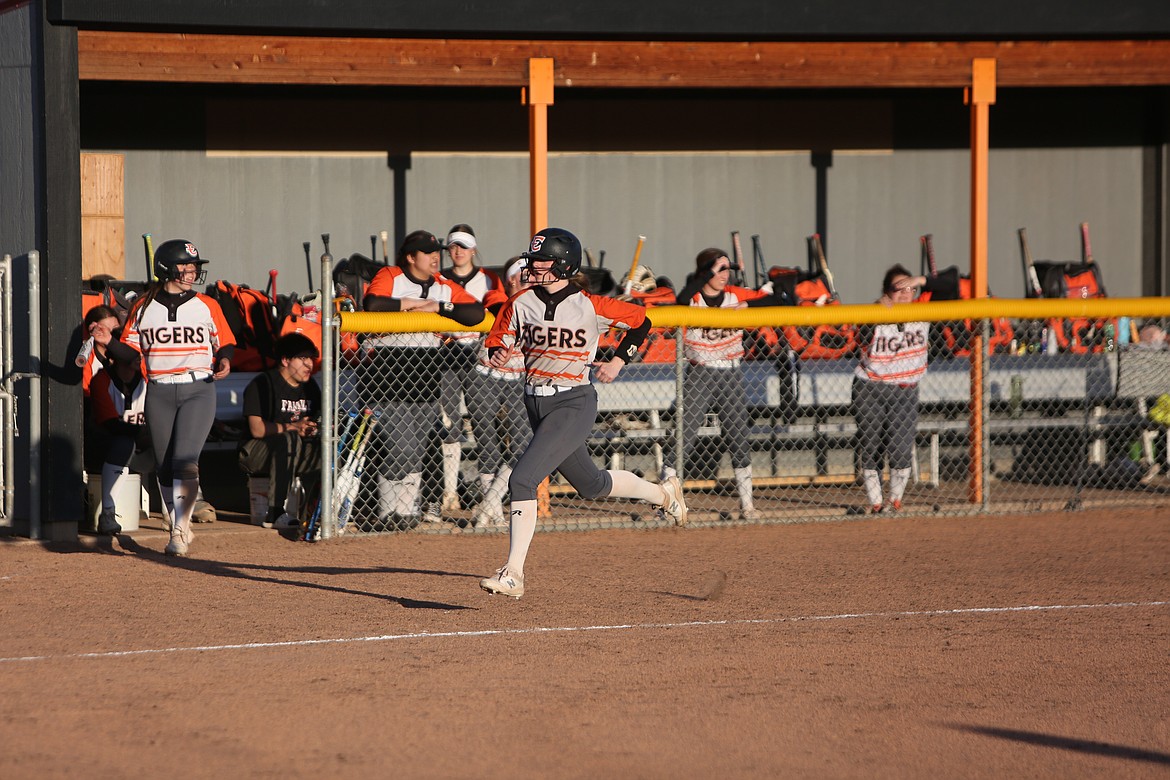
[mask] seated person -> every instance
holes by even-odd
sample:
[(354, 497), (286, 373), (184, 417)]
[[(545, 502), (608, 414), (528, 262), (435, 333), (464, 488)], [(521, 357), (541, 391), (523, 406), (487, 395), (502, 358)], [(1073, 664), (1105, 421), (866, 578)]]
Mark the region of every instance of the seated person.
[(310, 482), (320, 471), (321, 455), (317, 421), (321, 410), (321, 390), (312, 377), (315, 360), (319, 357), (319, 351), (311, 339), (299, 333), (292, 333), (282, 337), (276, 344), (277, 366), (257, 375), (245, 389), (243, 403), (247, 438), (241, 443), (238, 451), (240, 468), (250, 476), (267, 476), (269, 480), (269, 508), (264, 527), (298, 528), (299, 520), (285, 513), (285, 502), (294, 476)]
[(148, 473), (155, 468), (149, 433), (144, 417), (147, 384), (141, 372), (141, 364), (137, 357), (131, 360), (120, 360), (112, 356), (107, 367), (94, 375), (90, 387), (90, 398), (92, 406), (92, 421), (97, 435), (101, 437), (100, 451), (105, 452), (101, 468), (102, 480), (102, 509), (99, 517), (97, 531), (99, 535), (115, 535), (121, 533), (122, 527), (117, 518), (115, 497), (123, 479), (132, 471), (139, 474)]

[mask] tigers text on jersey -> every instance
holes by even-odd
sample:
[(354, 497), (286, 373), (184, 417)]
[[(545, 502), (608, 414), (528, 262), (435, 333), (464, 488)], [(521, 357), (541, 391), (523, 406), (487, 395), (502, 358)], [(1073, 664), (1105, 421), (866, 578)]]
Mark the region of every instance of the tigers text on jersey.
[(928, 356), (929, 322), (909, 322), (902, 324), (881, 324), (873, 326), (872, 339), (861, 344), (861, 360), (855, 372), (856, 377), (873, 381), (904, 385), (916, 385), (926, 371)]
[[(485, 342), (488, 348), (502, 347), (519, 349), (523, 356), (526, 380), (529, 385), (577, 386), (589, 383), (589, 368), (595, 357), (600, 335), (611, 327), (625, 329), (638, 328), (646, 319), (646, 309), (637, 305), (581, 291), (570, 294), (553, 307), (539, 298), (536, 289), (528, 289), (518, 294), (502, 307)], [(553, 314), (548, 320), (545, 316), (551, 308)]]
[[(412, 298), (454, 303), (477, 303), (476, 299), (459, 285), (438, 274), (422, 283), (416, 282), (400, 266), (387, 266), (378, 271), (366, 290), (365, 296), (379, 296), (398, 299)], [(409, 333), (387, 334), (365, 342), (365, 347), (380, 346), (407, 347), (440, 347), (443, 341), (439, 333)], [(474, 338), (479, 338), (477, 333), (469, 333)]]
[[(502, 295), (503, 285), (498, 275), (494, 272), (484, 268), (477, 268), (464, 280), (455, 275), (453, 267), (444, 270), (441, 275), (452, 282), (459, 285), (476, 300), (486, 305), (496, 296)], [(446, 335), (461, 346), (469, 347), (473, 346), (482, 338), (483, 334), (475, 332), (453, 332)]]
[[(738, 366), (744, 355), (743, 340), (744, 334), (742, 329), (696, 328), (687, 328), (684, 337), (684, 356), (690, 363), (716, 368), (733, 368)], [(765, 292), (729, 285), (723, 290), (723, 298), (719, 308), (727, 308), (734, 309), (739, 303), (765, 297)], [(702, 308), (709, 307), (701, 292), (696, 294), (686, 303), (690, 306)]]
[(121, 340), (143, 354), (148, 379), (155, 380), (161, 377), (192, 372), (205, 372), (209, 375), (214, 372), (214, 356), (223, 347), (235, 344), (234, 336), (217, 302), (202, 293), (193, 293), (188, 297), (182, 296), (178, 305), (169, 305), (156, 298), (143, 309), (135, 309), (129, 316)]
[(93, 405), (93, 421), (100, 425), (112, 419), (118, 419), (128, 424), (135, 425), (145, 425), (145, 405), (147, 382), (139, 379), (131, 390), (127, 392), (120, 388), (107, 371), (101, 371), (93, 377), (91, 401)]

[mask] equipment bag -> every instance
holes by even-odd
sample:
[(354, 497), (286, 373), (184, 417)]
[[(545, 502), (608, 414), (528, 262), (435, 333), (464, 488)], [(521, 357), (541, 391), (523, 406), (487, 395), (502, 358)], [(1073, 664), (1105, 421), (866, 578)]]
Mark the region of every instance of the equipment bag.
[[(1036, 261), (1034, 265), (1044, 298), (1059, 298), (1086, 299), (1107, 297), (1099, 266), (1095, 263), (1077, 263), (1046, 261)], [(1051, 319), (1047, 325), (1055, 334), (1058, 346), (1061, 350), (1078, 354), (1101, 352), (1112, 348), (1110, 329), (1116, 334), (1117, 322), (1112, 319), (1090, 320), (1082, 317), (1070, 320)]]
[[(855, 326), (848, 324), (824, 324), (815, 326), (784, 326), (781, 333), (792, 351), (801, 359), (831, 359), (843, 357), (854, 352), (857, 345)], [(832, 296), (828, 282), (823, 273), (796, 268), (773, 266), (768, 272), (768, 277), (773, 286), (773, 294), (791, 305), (807, 306), (840, 304)]]
[(232, 362), (233, 369), (239, 371), (262, 371), (275, 366), (275, 341), (279, 333), (275, 309), (265, 294), (246, 285), (238, 285), (219, 279), (209, 290), (209, 295), (219, 304), (236, 340), (236, 345)]
[[(932, 355), (970, 356), (970, 343), (977, 323), (969, 318), (965, 320), (940, 323), (938, 328), (932, 328)], [(962, 276), (955, 265), (938, 272), (934, 278), (942, 281), (943, 290), (934, 292), (924, 292), (917, 298), (917, 302), (961, 300), (971, 300), (973, 296), (973, 285), (969, 276)], [(991, 322), (992, 333), (989, 339), (988, 350), (993, 353), (1008, 353), (1015, 335), (1011, 322), (1004, 318), (994, 318)]]

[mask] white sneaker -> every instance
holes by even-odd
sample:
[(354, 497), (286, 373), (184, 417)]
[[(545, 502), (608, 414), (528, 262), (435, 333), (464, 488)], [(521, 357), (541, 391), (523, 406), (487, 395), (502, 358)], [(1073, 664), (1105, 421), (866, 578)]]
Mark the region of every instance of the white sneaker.
[(274, 523), (274, 527), (277, 529), (299, 529), (301, 524), (299, 519), (284, 512)]
[(756, 521), (761, 518), (761, 514), (759, 510), (753, 507), (741, 509), (740, 515), (742, 520), (749, 521)]
[(443, 514), (450, 515), (458, 512), (462, 509), (458, 493), (454, 492), (445, 491), (442, 496), (440, 509)]
[(186, 556), (188, 552), (188, 543), (183, 539), (181, 534), (176, 534), (172, 533), (170, 540), (164, 551), (166, 555), (178, 557)]
[(662, 504), (661, 509), (666, 516), (673, 518), (677, 526), (685, 526), (687, 522), (687, 510), (681, 485), (677, 477), (673, 476), (666, 479), (660, 486), (666, 495), (666, 501)]
[(523, 576), (513, 574), (506, 565), (500, 568), (492, 577), (481, 580), (480, 585), (482, 589), (494, 595), (503, 595), (518, 599), (524, 594)]
[(109, 536), (118, 535), (123, 531), (116, 519), (116, 513), (112, 510), (106, 510), (101, 512), (98, 520), (97, 531), (98, 535)]

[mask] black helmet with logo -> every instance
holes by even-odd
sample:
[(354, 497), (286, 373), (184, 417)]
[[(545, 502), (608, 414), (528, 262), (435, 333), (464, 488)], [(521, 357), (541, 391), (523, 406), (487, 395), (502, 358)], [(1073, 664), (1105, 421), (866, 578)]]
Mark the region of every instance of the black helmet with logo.
[(206, 272), (203, 267), (207, 261), (201, 258), (198, 250), (193, 243), (184, 239), (167, 240), (156, 248), (154, 256), (154, 274), (159, 281), (167, 281), (179, 278), (177, 270), (178, 265), (196, 264), (197, 274), (194, 284), (203, 284), (206, 280)]
[(546, 228), (533, 235), (529, 250), (521, 256), (529, 261), (529, 272), (533, 261), (554, 261), (550, 271), (557, 279), (570, 279), (580, 272), (582, 256), (581, 244), (575, 235), (568, 231), (560, 228)]

